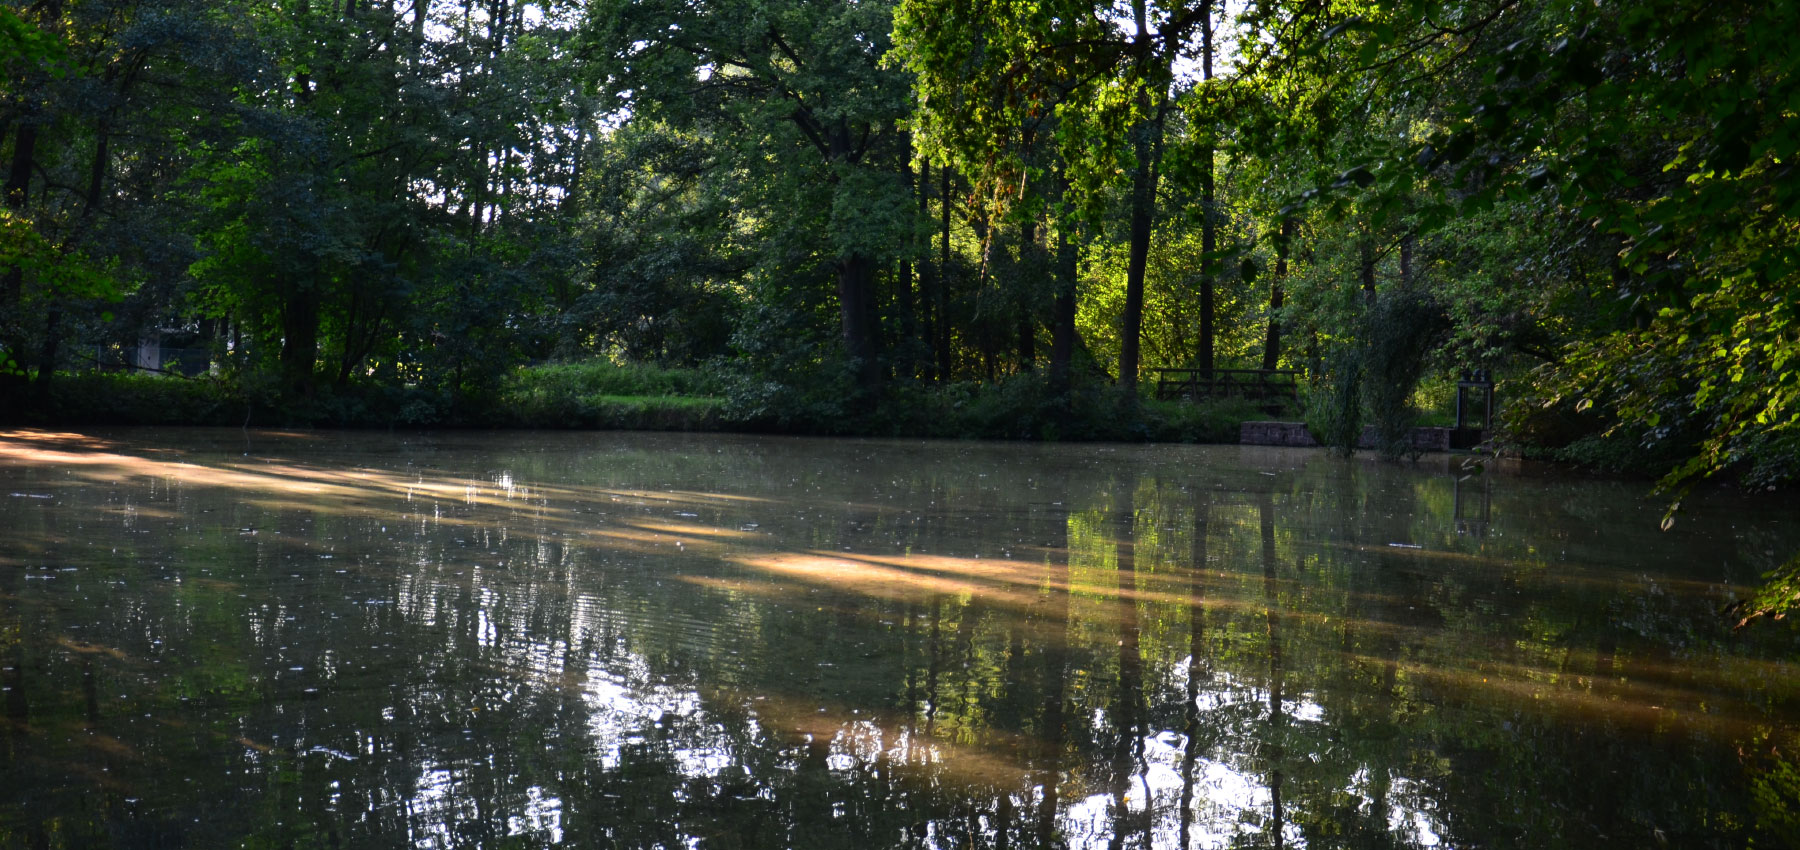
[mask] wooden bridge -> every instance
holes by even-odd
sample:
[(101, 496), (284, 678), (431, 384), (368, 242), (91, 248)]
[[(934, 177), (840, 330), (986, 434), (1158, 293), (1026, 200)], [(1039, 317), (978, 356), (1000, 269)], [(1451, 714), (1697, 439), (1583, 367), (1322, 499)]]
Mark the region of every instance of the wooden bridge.
[(1156, 399), (1161, 400), (1183, 399), (1198, 400), (1220, 398), (1241, 398), (1257, 402), (1267, 402), (1298, 399), (1299, 372), (1291, 370), (1229, 369), (1152, 369), (1148, 371), (1156, 376)]

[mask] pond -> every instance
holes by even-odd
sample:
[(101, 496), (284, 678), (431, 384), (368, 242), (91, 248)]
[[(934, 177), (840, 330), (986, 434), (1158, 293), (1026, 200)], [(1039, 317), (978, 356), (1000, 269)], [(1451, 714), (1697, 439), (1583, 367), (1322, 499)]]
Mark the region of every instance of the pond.
[(1732, 634), (1719, 609), (1800, 545), (1793, 503), (1709, 493), (1665, 533), (1647, 486), (1495, 461), (1482, 470), (1442, 456), (1404, 465), (1278, 448), (1001, 444), (609, 433), (281, 433), (229, 429), (0, 434), (0, 847), (692, 847), (709, 848), (1734, 847), (1800, 837), (1800, 634), (1783, 621)]

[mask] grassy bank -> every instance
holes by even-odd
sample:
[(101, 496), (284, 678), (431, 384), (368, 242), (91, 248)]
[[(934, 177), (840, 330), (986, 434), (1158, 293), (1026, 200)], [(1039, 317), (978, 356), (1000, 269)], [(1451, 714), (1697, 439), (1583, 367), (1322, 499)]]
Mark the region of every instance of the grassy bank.
[(804, 391), (779, 385), (762, 385), (704, 370), (625, 366), (598, 360), (520, 367), (487, 392), (460, 395), (428, 388), (363, 385), (317, 388), (309, 397), (284, 397), (256, 381), (103, 372), (58, 376), (48, 403), (15, 420), (40, 425), (226, 425), (376, 428), (476, 427), (481, 428), (678, 430), (983, 439), (1235, 443), (1242, 421), (1268, 418), (1271, 413), (1239, 400), (1201, 404), (1141, 400), (1132, 405), (1108, 385), (1079, 386), (1064, 399), (1055, 398), (1040, 375), (1024, 374), (992, 383), (893, 383), (884, 397), (871, 403), (831, 389)]

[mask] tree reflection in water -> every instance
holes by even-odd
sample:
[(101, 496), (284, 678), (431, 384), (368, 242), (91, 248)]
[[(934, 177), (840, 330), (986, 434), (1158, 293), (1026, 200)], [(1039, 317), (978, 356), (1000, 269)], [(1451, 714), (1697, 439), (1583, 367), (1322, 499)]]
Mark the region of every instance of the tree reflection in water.
[(1637, 487), (1492, 468), (1483, 482), (1483, 534), (1469, 534), (1454, 465), (1390, 466), (1286, 450), (1026, 446), (627, 435), (253, 435), (186, 431), (0, 438), (0, 654), (5, 700), (0, 846), (288, 846), (1116, 847), (1733, 846), (1782, 834), (1795, 727), (1795, 633), (1784, 623), (1731, 637), (1715, 611), (1800, 536), (1777, 510), (1718, 498), (1675, 533), (1653, 536)]

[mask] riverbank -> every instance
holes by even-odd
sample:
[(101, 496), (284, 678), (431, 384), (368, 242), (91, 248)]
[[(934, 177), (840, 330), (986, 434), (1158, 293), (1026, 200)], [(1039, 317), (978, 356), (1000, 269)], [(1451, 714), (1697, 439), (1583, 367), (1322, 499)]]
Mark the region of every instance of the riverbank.
[[(1054, 395), (1042, 373), (1025, 373), (987, 382), (892, 381), (881, 399), (864, 402), (838, 387), (780, 383), (711, 370), (616, 364), (599, 359), (573, 363), (551, 363), (516, 368), (485, 392), (473, 393), (379, 383), (324, 384), (305, 395), (281, 394), (273, 383), (249, 377), (196, 376), (93, 372), (59, 375), (43, 402), (0, 404), (0, 422), (56, 428), (127, 425), (411, 429), (425, 428), (676, 431), (1087, 442), (1241, 443), (1244, 424), (1281, 419), (1290, 430), (1309, 418), (1300, 403), (1273, 410), (1239, 400), (1199, 403), (1140, 398), (1128, 406), (1119, 390), (1096, 375), (1077, 381), (1065, 398)], [(1573, 428), (1565, 421), (1548, 428), (1532, 419), (1521, 429), (1498, 429), (1495, 442), (1508, 453), (1616, 474), (1658, 475), (1677, 463), (1682, 445), (1668, 440), (1647, 448), (1629, 433), (1601, 433), (1597, 427)], [(1425, 416), (1422, 425), (1447, 425)]]
[[(1242, 423), (1270, 417), (1271, 410), (1238, 400), (1203, 403), (1142, 399), (1130, 406), (1111, 385), (1078, 386), (1058, 399), (1040, 376), (1028, 373), (993, 382), (895, 383), (876, 401), (716, 376), (702, 371), (588, 363), (540, 365), (518, 369), (487, 394), (463, 395), (425, 388), (359, 384), (319, 387), (306, 396), (283, 396), (254, 382), (122, 373), (92, 373), (58, 376), (45, 403), (15, 407), (9, 417), (17, 424), (59, 427), (141, 425), (390, 428), (493, 428), (688, 431), (1058, 441), (1236, 443)], [(1297, 407), (1273, 412), (1296, 416)]]

